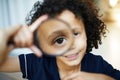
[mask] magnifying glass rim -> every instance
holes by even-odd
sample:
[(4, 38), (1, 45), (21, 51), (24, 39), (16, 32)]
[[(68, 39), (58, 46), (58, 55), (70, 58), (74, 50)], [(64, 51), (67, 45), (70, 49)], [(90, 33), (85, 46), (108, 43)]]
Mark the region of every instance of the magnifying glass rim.
[(69, 24), (66, 22), (60, 19), (56, 18), (48, 18), (47, 20), (41, 23), (41, 25), (47, 21), (52, 20), (56, 20), (61, 22), (65, 24), (66, 26), (67, 24), (67, 28), (68, 26), (70, 33), (71, 31), (71, 36), (69, 35), (71, 38), (70, 46), (64, 51), (60, 53), (52, 54), (47, 53), (41, 49), (43, 48), (40, 47), (40, 43), (39, 40), (37, 36), (39, 36), (37, 34), (37, 30), (35, 31), (34, 40), (35, 38), (34, 42), (37, 43), (34, 45), (38, 45), (37, 46), (43, 53), (43, 54), (51, 56), (60, 56), (67, 52), (67, 50), (68, 52), (73, 42), (72, 35), (72, 30)]

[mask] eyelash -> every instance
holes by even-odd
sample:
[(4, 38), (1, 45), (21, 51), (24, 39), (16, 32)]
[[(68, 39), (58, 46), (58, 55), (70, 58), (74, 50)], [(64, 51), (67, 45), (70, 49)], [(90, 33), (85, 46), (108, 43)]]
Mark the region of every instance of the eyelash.
[[(60, 36), (56, 38), (53, 43), (54, 44), (58, 46), (60, 46), (65, 45), (63, 44), (67, 41), (66, 40), (63, 36)], [(59, 40), (58, 42), (56, 41)], [(60, 40), (60, 44), (59, 42)]]
[(74, 32), (74, 36), (76, 37), (80, 35), (80, 32)]
[[(58, 36), (53, 39), (52, 38), (52, 43), (51, 44), (56, 46), (60, 46), (64, 45), (64, 42), (65, 44), (67, 40), (66, 37), (67, 36), (61, 35), (59, 36)], [(80, 31), (77, 31), (73, 33), (74, 37), (78, 37), (80, 35)], [(62, 41), (59, 43), (59, 41), (57, 42), (58, 39)]]

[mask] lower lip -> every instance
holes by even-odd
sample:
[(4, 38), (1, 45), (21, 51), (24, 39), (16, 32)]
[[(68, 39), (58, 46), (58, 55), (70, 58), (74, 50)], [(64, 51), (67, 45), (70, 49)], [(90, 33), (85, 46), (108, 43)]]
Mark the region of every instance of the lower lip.
[(70, 56), (65, 56), (67, 59), (71, 61), (72, 60), (76, 60), (77, 59), (79, 54), (78, 53)]

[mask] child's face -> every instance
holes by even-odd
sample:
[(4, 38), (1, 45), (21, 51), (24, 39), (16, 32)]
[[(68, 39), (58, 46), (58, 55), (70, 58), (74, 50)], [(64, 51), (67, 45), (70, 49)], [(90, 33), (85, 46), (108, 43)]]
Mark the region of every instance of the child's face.
[(68, 66), (72, 66), (79, 65), (85, 53), (86, 53), (87, 41), (86, 35), (83, 22), (81, 21), (83, 20), (78, 19), (80, 20), (76, 19), (75, 15), (71, 12), (67, 10), (63, 11), (59, 16), (56, 17), (68, 23), (72, 29), (73, 33), (74, 40), (73, 38), (74, 41), (73, 44), (68, 52), (67, 52), (63, 55), (59, 57), (57, 57), (57, 62), (60, 63), (64, 64)]
[[(78, 65), (81, 61), (86, 51), (86, 45), (87, 47), (86, 40), (87, 42), (86, 35), (83, 22), (79, 19), (78, 21), (73, 13), (67, 10), (64, 11), (59, 15), (55, 17), (65, 22), (70, 26), (68, 27), (63, 27), (67, 25), (66, 24), (60, 23), (58, 25), (58, 21), (50, 21), (46, 23), (48, 24), (43, 25), (42, 24), (38, 30), (39, 38), (41, 45), (41, 47), (48, 48), (48, 49), (53, 51), (51, 48), (51, 47), (55, 49), (56, 50), (62, 51), (61, 50), (61, 48), (65, 47), (63, 46), (67, 47), (66, 45), (68, 41), (69, 37), (68, 35), (73, 35), (71, 36), (73, 40), (72, 46), (70, 46), (70, 49), (65, 53), (61, 56), (58, 56), (57, 58), (57, 62), (62, 62), (62, 64), (67, 64), (65, 65), (71, 66)], [(63, 31), (61, 32), (63, 33), (60, 32), (56, 34), (56, 31)], [(69, 32), (69, 28), (70, 28), (70, 30), (73, 30)], [(66, 34), (61, 34), (64, 33)], [(58, 37), (55, 36), (60, 36)], [(44, 45), (45, 44), (47, 45)]]
[(38, 29), (37, 30), (37, 36), (39, 36), (38, 39), (40, 44), (39, 45), (41, 49), (44, 53), (49, 54), (47, 55), (59, 56), (63, 54), (68, 51), (71, 46), (73, 42), (73, 38), (72, 31), (69, 25), (70, 24), (68, 24), (65, 22), (57, 18), (58, 19), (54, 18), (55, 19), (51, 18), (42, 23)]

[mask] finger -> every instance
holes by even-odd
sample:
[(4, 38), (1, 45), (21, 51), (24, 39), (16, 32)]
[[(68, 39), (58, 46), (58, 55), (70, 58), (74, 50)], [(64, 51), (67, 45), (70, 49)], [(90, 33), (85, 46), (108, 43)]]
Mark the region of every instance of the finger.
[(25, 34), (23, 32), (24, 36), (23, 35), (19, 35), (19, 39), (18, 37), (19, 41), (18, 39), (19, 43), (18, 41), (19, 45), (18, 43), (17, 47), (26, 47), (26, 42), (25, 38), (26, 38)]
[(25, 33), (24, 33), (26, 37), (25, 40), (26, 43), (26, 47), (31, 46), (33, 42), (33, 33), (30, 32), (32, 31), (25, 31)]
[(41, 50), (34, 45), (33, 45), (29, 47), (34, 53), (37, 57), (41, 57), (42, 55), (42, 54)]
[(25, 26), (21, 32), (21, 34), (19, 34), (21, 42), (21, 47), (27, 47), (31, 45), (32, 45), (33, 39), (33, 35), (31, 31), (30, 32), (27, 26), (26, 27)]
[(33, 23), (33, 24), (29, 26), (30, 31), (33, 32), (40, 26), (40, 24), (48, 18), (48, 15), (44, 15), (40, 17)]
[(17, 34), (18, 35), (14, 37), (14, 43), (16, 47), (22, 47), (22, 44), (24, 44), (24, 41), (21, 35), (19, 34), (21, 33)]
[(22, 26), (23, 25), (15, 25), (17, 26), (8, 27), (10, 28), (5, 28), (5, 34), (7, 38), (9, 38), (18, 32)]
[(16, 46), (19, 47), (27, 47), (31, 45), (32, 45), (33, 39), (32, 40), (33, 36), (33, 35), (31, 31), (29, 31), (28, 26), (26, 26), (22, 27), (22, 28), (14, 37), (14, 41)]

